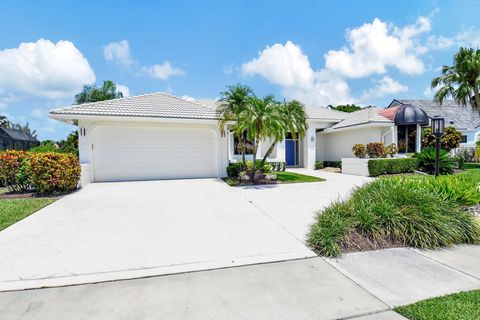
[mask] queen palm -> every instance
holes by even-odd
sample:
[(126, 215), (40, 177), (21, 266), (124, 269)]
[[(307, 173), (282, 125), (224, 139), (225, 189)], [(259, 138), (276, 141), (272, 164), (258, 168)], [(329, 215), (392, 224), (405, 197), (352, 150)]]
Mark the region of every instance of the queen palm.
[(220, 102), (217, 108), (217, 114), (220, 120), (219, 125), (223, 135), (227, 124), (232, 124), (232, 128), (234, 133), (240, 142), (241, 147), (242, 159), (244, 166), (246, 162), (245, 155), (245, 143), (246, 145), (245, 136), (246, 136), (245, 132), (238, 130), (237, 126), (239, 117), (242, 112), (246, 110), (249, 98), (254, 97), (253, 91), (250, 87), (238, 84), (233, 86), (228, 86), (226, 91), (220, 93), (221, 97)]
[(469, 103), (474, 107), (480, 108), (480, 96), (479, 92), (480, 78), (480, 49), (466, 48), (461, 47), (454, 57), (454, 62), (452, 66), (448, 66), (444, 65), (442, 68), (442, 75), (433, 79), (431, 82), (432, 89), (438, 89), (434, 95), (434, 99), (441, 104), (447, 97), (451, 97), (458, 103), (465, 106)]
[(271, 126), (269, 136), (272, 142), (269, 148), (262, 159), (262, 166), (273, 151), (276, 145), (285, 138), (286, 135), (289, 131), (295, 139), (304, 137), (308, 128), (307, 117), (304, 106), (299, 101), (294, 100), (289, 102), (284, 101), (284, 102), (278, 105), (278, 111), (274, 114), (280, 117), (281, 126)]

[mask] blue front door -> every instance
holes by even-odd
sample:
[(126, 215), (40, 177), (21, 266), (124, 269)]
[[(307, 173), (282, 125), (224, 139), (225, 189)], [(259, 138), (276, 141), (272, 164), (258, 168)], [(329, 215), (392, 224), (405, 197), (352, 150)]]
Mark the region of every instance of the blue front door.
[(293, 166), (297, 165), (296, 160), (296, 142), (297, 141), (288, 139), (289, 140), (285, 140), (286, 158), (286, 162), (287, 166)]

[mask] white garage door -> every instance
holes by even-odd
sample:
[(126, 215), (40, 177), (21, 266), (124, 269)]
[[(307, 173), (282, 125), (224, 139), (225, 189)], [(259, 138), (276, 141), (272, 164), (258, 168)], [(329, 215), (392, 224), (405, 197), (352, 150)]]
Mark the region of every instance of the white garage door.
[(205, 129), (146, 127), (131, 127), (103, 126), (95, 129), (93, 133), (93, 141), (94, 171), (95, 181), (112, 181), (193, 178), (216, 177), (218, 173), (217, 160), (216, 134), (211, 130)]

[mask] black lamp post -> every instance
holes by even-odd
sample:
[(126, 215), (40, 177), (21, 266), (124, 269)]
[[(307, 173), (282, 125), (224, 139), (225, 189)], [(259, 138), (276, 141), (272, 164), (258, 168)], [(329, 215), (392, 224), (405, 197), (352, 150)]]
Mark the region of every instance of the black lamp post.
[(436, 147), (435, 168), (435, 176), (437, 177), (439, 174), (439, 169), (440, 147), (440, 139), (444, 132), (444, 118), (443, 118), (436, 116), (431, 119), (432, 133), (435, 137)]

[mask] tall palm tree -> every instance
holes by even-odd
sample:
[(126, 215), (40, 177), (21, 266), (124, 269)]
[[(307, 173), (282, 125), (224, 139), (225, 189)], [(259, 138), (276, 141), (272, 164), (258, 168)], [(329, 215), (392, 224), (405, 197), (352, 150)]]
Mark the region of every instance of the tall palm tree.
[(102, 87), (98, 87), (95, 85), (84, 85), (84, 86), (81, 92), (75, 95), (75, 104), (80, 104), (84, 103), (102, 101), (114, 99), (123, 97), (123, 93), (117, 90), (116, 84), (112, 80), (104, 81)]
[(274, 115), (280, 117), (281, 126), (273, 126), (269, 128), (270, 132), (269, 137), (273, 141), (262, 159), (262, 166), (273, 151), (276, 145), (285, 138), (286, 135), (289, 131), (295, 139), (304, 137), (308, 128), (307, 117), (304, 106), (298, 101), (294, 100), (289, 102), (284, 101), (283, 103), (277, 104), (278, 108), (278, 112)]
[(232, 124), (234, 133), (240, 142), (243, 163), (244, 167), (246, 163), (245, 155), (246, 133), (238, 130), (237, 126), (239, 117), (242, 112), (246, 110), (249, 99), (254, 96), (253, 90), (247, 86), (238, 84), (233, 86), (227, 86), (227, 90), (220, 93), (221, 97), (219, 105), (217, 108), (217, 114), (220, 120), (219, 125), (223, 135), (225, 133), (225, 129), (228, 124)]
[(461, 47), (454, 57), (454, 62), (452, 66), (448, 66), (444, 65), (442, 68), (442, 75), (433, 79), (431, 83), (432, 90), (438, 88), (437, 92), (434, 95), (434, 99), (441, 104), (447, 97), (451, 97), (458, 103), (465, 106), (469, 103), (474, 107), (480, 108), (480, 96), (479, 92), (480, 78), (480, 49), (466, 48)]
[(254, 166), (253, 175), (254, 177), (258, 149), (260, 142), (269, 138), (278, 138), (278, 132), (280, 132), (283, 125), (283, 118), (280, 113), (280, 109), (272, 94), (263, 98), (249, 97), (246, 109), (242, 111), (239, 115), (235, 129), (239, 133), (245, 132), (249, 140), (253, 141), (253, 160)]

